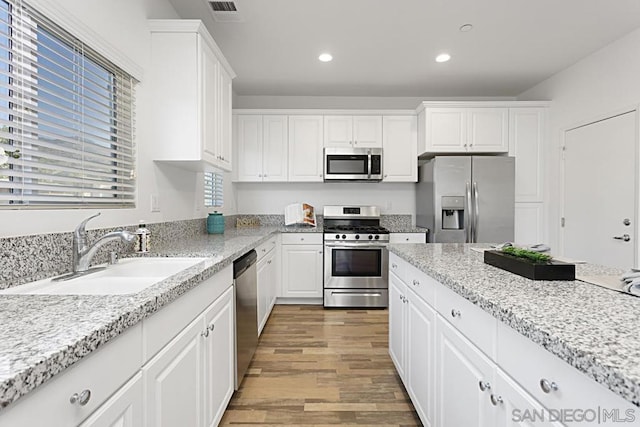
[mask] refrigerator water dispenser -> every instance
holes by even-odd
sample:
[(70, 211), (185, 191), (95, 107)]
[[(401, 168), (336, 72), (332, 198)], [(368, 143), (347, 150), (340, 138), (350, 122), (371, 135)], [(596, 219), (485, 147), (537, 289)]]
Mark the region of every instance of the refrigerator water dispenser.
[(460, 230), (464, 228), (464, 196), (443, 196), (441, 200), (442, 230)]

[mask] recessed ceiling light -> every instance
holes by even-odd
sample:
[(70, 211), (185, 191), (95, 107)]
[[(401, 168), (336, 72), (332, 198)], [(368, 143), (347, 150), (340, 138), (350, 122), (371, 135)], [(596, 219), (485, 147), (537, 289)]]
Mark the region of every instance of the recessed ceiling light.
[(473, 25), (471, 24), (463, 24), (459, 29), (459, 31), (464, 32), (468, 32), (472, 30), (473, 29)]
[(327, 53), (323, 53), (317, 58), (322, 62), (328, 62), (332, 61), (333, 58), (331, 54)]
[(436, 62), (442, 63), (445, 62), (449, 61), (451, 58), (451, 56), (447, 53), (441, 53), (435, 58)]

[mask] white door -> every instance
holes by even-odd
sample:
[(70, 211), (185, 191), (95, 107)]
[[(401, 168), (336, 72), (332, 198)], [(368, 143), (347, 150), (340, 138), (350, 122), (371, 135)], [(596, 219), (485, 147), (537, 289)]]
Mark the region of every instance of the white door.
[[(568, 257), (620, 268), (629, 268), (635, 266), (636, 228), (636, 184), (637, 180), (636, 167), (636, 112), (631, 112), (570, 130), (565, 133), (563, 215), (566, 221), (562, 234), (563, 254)], [(629, 225), (625, 225), (627, 218)]]
[(289, 142), (288, 159), (289, 163), (288, 167), (289, 181), (294, 182), (323, 182), (323, 116), (289, 116)]
[(438, 318), (436, 327), (437, 333), (437, 357), (438, 375), (436, 395), (437, 403), (436, 415), (438, 420), (437, 426), (495, 427), (496, 411), (490, 400), (491, 388), (482, 390), (479, 383), (487, 384), (493, 388), (494, 366), (484, 354), (465, 338), (447, 322)]
[(436, 312), (410, 290), (408, 294), (409, 299), (407, 313), (407, 358), (407, 370), (408, 384), (407, 390), (418, 414), (425, 427), (435, 426), (435, 324)]
[(143, 425), (143, 395), (142, 376), (139, 372), (127, 383), (123, 386), (108, 400), (80, 425), (80, 427), (135, 427)]
[(205, 313), (205, 317), (207, 329), (204, 340), (204, 388), (206, 427), (216, 427), (220, 421), (234, 390), (235, 373), (234, 314), (233, 288), (231, 287), (214, 302), (210, 309)]
[(282, 258), (283, 262), (282, 269), (283, 278), (282, 283), (284, 297), (306, 297), (315, 298), (323, 296), (323, 287), (322, 280), (323, 276), (322, 265), (322, 245), (282, 245)]
[(417, 123), (416, 116), (384, 116), (383, 121), (383, 181), (388, 182), (417, 182), (417, 177)]
[(236, 115), (237, 132), (238, 134), (236, 138), (238, 159), (236, 163), (238, 169), (237, 173), (238, 181), (247, 181), (251, 182), (262, 181), (262, 172), (263, 152), (262, 153), (263, 124), (262, 115)]
[(351, 147), (353, 144), (353, 121), (352, 116), (324, 116), (324, 147)]
[(383, 125), (381, 116), (353, 116), (353, 141), (354, 147), (367, 148), (378, 147), (382, 147), (382, 135)]
[(399, 375), (404, 382), (406, 378), (405, 361), (406, 316), (405, 302), (406, 285), (396, 276), (390, 273), (389, 288), (389, 353)]
[(201, 335), (204, 331), (204, 323), (201, 316), (168, 344), (159, 354), (142, 369), (145, 391), (146, 425), (150, 427), (202, 426), (202, 388)]
[(287, 169), (288, 129), (288, 117), (285, 115), (265, 115), (263, 121), (262, 172), (263, 170), (262, 181), (269, 181), (286, 182), (288, 178)]

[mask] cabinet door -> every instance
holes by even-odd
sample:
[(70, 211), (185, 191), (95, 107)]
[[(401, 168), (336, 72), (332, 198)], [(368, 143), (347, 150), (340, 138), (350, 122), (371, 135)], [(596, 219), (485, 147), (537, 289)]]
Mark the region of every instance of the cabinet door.
[(468, 124), (469, 126), (467, 139), (469, 151), (474, 152), (508, 152), (508, 108), (468, 108)]
[(407, 363), (406, 369), (408, 380), (407, 390), (414, 406), (421, 420), (425, 426), (435, 426), (435, 326), (436, 312), (413, 292), (408, 292), (409, 303), (407, 305), (407, 330), (406, 339), (407, 353), (406, 357)]
[(382, 147), (383, 145), (382, 137), (383, 127), (383, 121), (381, 116), (353, 116), (353, 143), (354, 147), (366, 148), (375, 147)]
[(442, 152), (446, 153), (459, 152), (466, 152), (465, 144), (467, 144), (467, 117), (464, 109), (460, 108), (427, 108), (425, 112), (426, 118), (426, 152)]
[(509, 154), (516, 158), (515, 173), (515, 202), (543, 202), (543, 142), (546, 130), (545, 125), (546, 108), (511, 108), (509, 112)]
[(540, 243), (545, 241), (543, 234), (543, 203), (515, 203), (514, 232), (514, 241), (523, 244), (531, 244)]
[(218, 160), (218, 167), (226, 171), (232, 171), (232, 79), (222, 66), (218, 64), (219, 72), (219, 105), (218, 114), (219, 123), (218, 130), (219, 134), (217, 151), (220, 157)]
[(282, 245), (283, 277), (282, 284), (284, 297), (323, 297), (323, 292), (322, 279), (323, 275), (322, 266), (322, 245)]
[(281, 115), (267, 116), (263, 116), (263, 120), (262, 179), (264, 181), (269, 181), (286, 182), (288, 177), (287, 170), (288, 132), (288, 120), (287, 116)]
[(351, 147), (353, 144), (353, 121), (352, 116), (324, 116), (324, 147)]
[(270, 276), (270, 271), (268, 268), (268, 255), (265, 255), (257, 264), (257, 309), (258, 335), (261, 334), (263, 327), (266, 322), (268, 307), (270, 296)]
[(564, 425), (557, 421), (551, 421), (547, 410), (503, 371), (497, 368), (496, 382), (494, 388), (491, 392), (493, 395), (492, 404), (496, 404), (498, 417), (496, 427), (561, 427)]
[(416, 116), (384, 116), (383, 121), (383, 182), (417, 182), (417, 121)]
[(238, 135), (236, 139), (238, 156), (237, 163), (237, 181), (253, 182), (262, 180), (263, 144), (262, 145), (263, 131), (263, 121), (261, 115), (238, 115), (236, 119)]
[(212, 164), (218, 164), (221, 156), (219, 152), (219, 111), (220, 103), (217, 101), (220, 94), (219, 80), (220, 64), (211, 48), (199, 36), (198, 40), (200, 47), (201, 92), (200, 101), (200, 114), (202, 146), (202, 158)]
[(323, 182), (323, 116), (289, 116), (289, 154), (288, 159), (289, 163), (288, 172), (289, 181), (298, 182)]
[(398, 373), (402, 380), (406, 383), (406, 357), (405, 352), (406, 328), (406, 295), (406, 286), (398, 277), (393, 274), (389, 274), (389, 353)]
[[(207, 331), (205, 333), (203, 357), (204, 361), (204, 392), (205, 426), (210, 427), (217, 426), (220, 421), (234, 390), (235, 374), (235, 363), (234, 356), (235, 352), (234, 335), (234, 310), (233, 287), (231, 287), (216, 300), (205, 313)], [(189, 425), (184, 423), (179, 425)]]
[(142, 374), (138, 373), (127, 383), (123, 386), (106, 402), (86, 420), (79, 427), (137, 427), (143, 425), (143, 393)]
[[(438, 315), (436, 328), (437, 332), (437, 388), (436, 392), (437, 406), (436, 414), (438, 426), (471, 426), (495, 427), (496, 411), (490, 400), (491, 391), (494, 384), (494, 371), (495, 365), (447, 322), (443, 320)], [(480, 382), (488, 383), (491, 388), (483, 391), (479, 387)]]
[(205, 327), (201, 316), (188, 326), (142, 369), (145, 388), (146, 410), (146, 425), (150, 427), (197, 426), (203, 426), (202, 414), (203, 390), (202, 382), (203, 374), (201, 348), (201, 342)]

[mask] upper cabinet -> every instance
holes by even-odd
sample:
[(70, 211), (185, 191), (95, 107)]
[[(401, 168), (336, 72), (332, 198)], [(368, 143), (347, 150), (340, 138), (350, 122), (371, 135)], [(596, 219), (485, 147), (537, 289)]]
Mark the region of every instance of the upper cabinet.
[(363, 148), (382, 147), (383, 120), (381, 116), (370, 116), (366, 115), (354, 116), (337, 116), (329, 115), (324, 117), (324, 147), (359, 147)]
[(205, 170), (213, 166), (226, 171), (231, 171), (232, 133), (231, 103), (232, 99), (232, 79), (236, 76), (213, 39), (199, 20), (149, 20), (152, 44), (152, 64), (150, 68), (150, 84), (154, 99), (151, 113), (154, 124), (151, 133), (151, 139), (155, 144), (153, 155), (154, 160), (174, 162), (180, 166), (195, 170)]
[(546, 126), (546, 108), (511, 108), (509, 112), (509, 155), (516, 157), (516, 171), (515, 196), (516, 202), (543, 202), (543, 142), (545, 138)]
[(383, 182), (417, 182), (417, 120), (415, 115), (409, 115), (407, 116), (383, 116)]
[(290, 115), (289, 120), (288, 169), (288, 180), (292, 182), (323, 182), (323, 116), (309, 115)]
[(509, 149), (508, 138), (509, 108), (473, 107), (433, 107), (427, 106), (420, 111), (418, 116), (419, 124), (418, 128), (419, 154), (440, 153), (506, 153)]
[(284, 115), (236, 115), (234, 119), (234, 131), (236, 155), (234, 157), (236, 164), (234, 168), (235, 180), (239, 182), (283, 182), (288, 180), (288, 164), (287, 160), (288, 144), (288, 117)]

